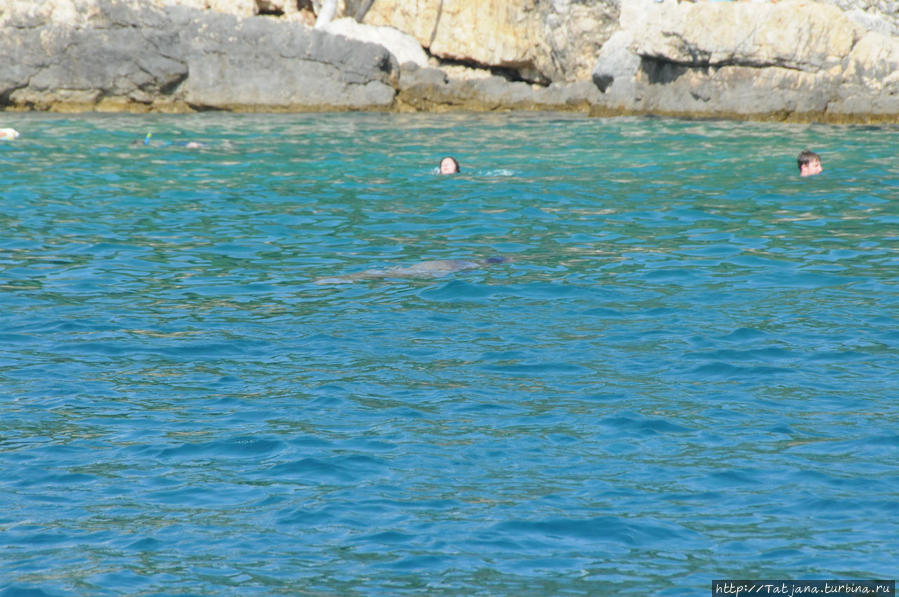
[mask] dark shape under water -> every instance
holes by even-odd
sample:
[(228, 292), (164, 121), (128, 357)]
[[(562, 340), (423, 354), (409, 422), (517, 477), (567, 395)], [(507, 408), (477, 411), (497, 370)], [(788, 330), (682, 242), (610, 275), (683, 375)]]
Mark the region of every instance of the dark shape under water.
[(495, 264), (507, 263), (512, 260), (507, 257), (495, 256), (479, 260), (432, 260), (420, 262), (410, 266), (397, 266), (380, 269), (370, 269), (360, 272), (337, 277), (323, 278), (316, 280), (315, 284), (332, 284), (349, 283), (359, 280), (364, 280), (388, 278), (431, 278), (444, 276), (461, 271), (476, 269)]

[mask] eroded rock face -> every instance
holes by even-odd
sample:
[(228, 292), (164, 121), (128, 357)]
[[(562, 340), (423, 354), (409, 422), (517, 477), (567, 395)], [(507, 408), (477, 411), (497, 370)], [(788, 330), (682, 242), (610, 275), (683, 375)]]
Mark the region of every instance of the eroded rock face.
[[(200, 10), (210, 10), (236, 16), (248, 17), (254, 16), (260, 12), (260, 5), (267, 8), (270, 6), (269, 0), (149, 0), (153, 5), (158, 7), (171, 6), (178, 6)], [(278, 0), (270, 0), (277, 2)]]
[(391, 26), (409, 33), (434, 56), (444, 59), (523, 71), (531, 77), (536, 76), (534, 49), (537, 19), (535, 0), (482, 0), (478, 2), (466, 0), (379, 0), (373, 4), (365, 18), (366, 23)]
[(535, 65), (536, 17), (536, 8), (533, 0), (506, 1), (502, 0), (484, 0), (480, 2), (444, 1), (435, 33), (430, 45), (430, 52), (438, 57), (467, 62), (471, 62), (520, 71), (529, 78), (537, 77)]
[(638, 55), (690, 66), (724, 66), (781, 67), (805, 70), (821, 70), (838, 66), (863, 33), (863, 29), (845, 17), (840, 10), (830, 5), (805, 2), (763, 3), (723, 2), (699, 3), (660, 3), (641, 1), (629, 1), (622, 8), (621, 25), (634, 34), (632, 48)]
[(548, 2), (533, 0), (377, 0), (364, 18), (366, 23), (391, 26), (409, 33), (436, 58), (511, 71), (524, 80), (538, 82), (588, 80), (598, 51), (618, 27), (617, 0), (555, 0)]
[[(899, 121), (899, 4), (879, 0), (780, 0), (776, 2), (703, 2), (640, 0), (375, 0), (362, 26), (343, 18), (318, 31), (306, 26), (321, 3), (313, 0), (0, 0), (0, 108), (123, 110), (186, 110), (190, 109), (291, 110), (387, 109), (404, 110), (582, 110), (596, 114), (655, 113), (702, 116)], [(340, 1), (337, 15), (361, 13), (365, 0)], [(368, 23), (391, 26), (413, 36), (396, 43), (387, 38), (397, 30), (371, 27)], [(407, 42), (413, 58), (406, 58), (399, 47)]]
[(424, 67), (428, 65), (428, 56), (416, 40), (411, 36), (391, 27), (375, 26), (358, 23), (353, 18), (342, 18), (330, 22), (321, 29), (335, 35), (340, 35), (352, 39), (382, 45), (392, 53), (400, 65), (410, 61), (419, 66)]
[(94, 107), (118, 108), (130, 103), (150, 104), (179, 86), (187, 78), (188, 70), (181, 36), (169, 26), (170, 21), (160, 12), (148, 7), (133, 8), (119, 3), (100, 5), (94, 3), (66, 0), (18, 9), (14, 6), (0, 14), (0, 54), (9, 58), (0, 63), (0, 104), (57, 109), (90, 109)]
[(182, 90), (186, 102), (193, 106), (233, 109), (348, 109), (390, 107), (395, 93), (394, 84), (399, 69), (395, 58), (382, 46), (359, 42), (292, 23), (257, 18), (241, 19), (227, 15), (210, 14), (206, 18), (183, 24), (189, 73)]
[[(630, 42), (624, 50), (619, 36), (614, 47), (603, 48), (593, 74), (594, 81), (607, 92), (604, 101), (638, 111), (700, 115), (803, 115), (839, 119), (839, 115), (899, 115), (899, 39), (869, 30), (835, 6), (806, 0), (772, 3), (717, 2), (682, 3), (647, 0), (623, 0), (621, 25)], [(636, 60), (628, 61), (628, 51)]]
[(8, 5), (0, 14), (0, 55), (9, 58), (0, 62), (0, 105), (41, 109), (69, 110), (96, 109), (122, 110), (207, 108), (267, 110), (385, 108), (392, 105), (399, 68), (395, 59), (381, 46), (354, 41), (311, 29), (300, 24), (263, 18), (247, 18), (178, 6), (158, 6), (121, 0), (53, 0), (40, 6)]
[(456, 79), (448, 77), (442, 70), (435, 68), (420, 68), (408, 63), (403, 68), (394, 110), (403, 111), (424, 111), (439, 112), (457, 110), (487, 111), (522, 110), (543, 110), (587, 112), (600, 101), (601, 92), (589, 81), (570, 83), (554, 83), (546, 87), (522, 82), (511, 82), (501, 76), (491, 76), (474, 79)]
[(389, 26), (405, 32), (414, 37), (422, 47), (429, 50), (437, 33), (437, 26), (442, 14), (442, 0), (376, 0), (364, 17), (363, 23), (380, 26)]
[(542, 35), (544, 41), (536, 55), (535, 67), (552, 81), (589, 81), (596, 58), (603, 47), (619, 28), (619, 0), (557, 0), (540, 4)]
[(636, 97), (636, 77), (641, 65), (641, 59), (631, 48), (633, 37), (632, 33), (626, 30), (622, 30), (615, 33), (602, 47), (592, 75), (592, 79), (597, 88), (603, 93), (604, 102), (610, 107), (619, 107), (626, 108), (632, 106)]
[(0, 27), (29, 27), (38, 24), (49, 24), (78, 26), (86, 23), (97, 16), (101, 11), (95, 0), (49, 0), (45, 2), (35, 2), (31, 0), (8, 0), (0, 3)]
[(846, 67), (841, 73), (840, 84), (835, 95), (827, 107), (830, 112), (844, 114), (899, 115), (899, 38), (886, 36), (874, 31), (867, 33), (857, 42), (848, 58)]
[(827, 3), (838, 7), (845, 12), (847, 16), (869, 30), (875, 31), (887, 36), (899, 37), (899, 4), (894, 0), (822, 0)]

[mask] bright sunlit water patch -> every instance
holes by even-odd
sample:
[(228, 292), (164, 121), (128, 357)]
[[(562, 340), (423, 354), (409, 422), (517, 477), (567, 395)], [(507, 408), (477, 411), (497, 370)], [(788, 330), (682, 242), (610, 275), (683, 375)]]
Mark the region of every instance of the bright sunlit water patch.
[[(708, 594), (713, 578), (894, 578), (899, 547), (899, 416), (897, 255), (899, 222), (899, 131), (893, 128), (589, 118), (556, 114), (450, 115), (318, 114), (308, 115), (64, 116), (7, 113), (0, 124), (20, 130), (19, 140), (0, 143), (3, 173), (0, 248), (0, 530), (0, 595), (689, 595)], [(807, 146), (823, 155), (824, 174), (800, 180), (794, 157)], [(463, 173), (445, 178), (433, 173), (442, 155), (457, 156)]]

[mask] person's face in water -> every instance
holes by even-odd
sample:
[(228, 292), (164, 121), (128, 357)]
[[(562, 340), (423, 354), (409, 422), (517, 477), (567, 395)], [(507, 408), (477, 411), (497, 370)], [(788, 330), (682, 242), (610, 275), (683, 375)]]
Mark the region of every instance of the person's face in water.
[(819, 174), (823, 171), (823, 168), (820, 160), (811, 160), (808, 164), (804, 165), (801, 172), (801, 176), (811, 176)]
[(452, 157), (446, 157), (441, 160), (440, 165), (440, 174), (453, 174), (458, 173), (458, 166), (456, 162)]

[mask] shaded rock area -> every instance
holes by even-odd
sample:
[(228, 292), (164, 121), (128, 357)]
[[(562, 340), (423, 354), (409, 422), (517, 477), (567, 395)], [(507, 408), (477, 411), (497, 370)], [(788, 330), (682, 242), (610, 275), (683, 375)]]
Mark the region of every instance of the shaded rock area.
[(364, 23), (394, 27), (410, 33), (434, 58), (506, 70), (518, 80), (545, 84), (588, 80), (599, 49), (618, 27), (618, 2), (614, 0), (442, 0), (375, 0), (364, 16)]
[(340, 35), (352, 39), (374, 43), (384, 46), (397, 60), (401, 64), (409, 62), (422, 67), (428, 66), (428, 55), (413, 37), (391, 27), (364, 25), (351, 18), (342, 18), (330, 22), (323, 26), (322, 30), (335, 35)]
[(590, 82), (540, 86), (518, 81), (510, 81), (503, 77), (495, 75), (483, 78), (455, 79), (448, 77), (442, 70), (435, 68), (419, 68), (411, 64), (406, 64), (402, 67), (395, 107), (397, 111), (421, 111), (442, 112), (458, 110), (482, 111), (517, 110), (587, 111), (601, 99), (601, 92)]
[(618, 52), (601, 53), (593, 77), (596, 84), (613, 90), (615, 81), (622, 80), (630, 89), (616, 91), (608, 97), (617, 105), (636, 111), (671, 114), (750, 117), (784, 117), (795, 115), (822, 120), (895, 120), (899, 110), (899, 39), (867, 29), (834, 5), (805, 1), (769, 3), (716, 2), (712, 3), (658, 3), (651, 0), (626, 0), (622, 6), (621, 25), (628, 38), (618, 45)]
[(353, 40), (300, 26), (261, 19), (239, 19), (225, 15), (210, 15), (204, 19), (183, 21), (178, 24), (186, 39), (189, 76), (178, 92), (190, 106), (206, 108), (254, 110), (339, 109), (387, 108), (392, 105), (398, 71), (396, 59), (382, 46)]
[(58, 22), (56, 12), (0, 9), (0, 55), (10, 58), (0, 64), (0, 103), (13, 108), (69, 111), (73, 110), (174, 111), (213, 109), (250, 110), (383, 109), (392, 106), (399, 69), (394, 57), (383, 46), (350, 40), (296, 24), (255, 17), (249, 18), (179, 6), (159, 7), (113, 0), (105, 2), (75, 4), (76, 12), (89, 18), (74, 25)]
[(3, 0), (0, 11), (0, 109), (155, 111), (227, 110), (260, 111), (365, 110), (425, 111), (568, 110), (600, 115), (639, 114), (848, 122), (899, 122), (899, 3), (888, 0), (791, 0), (743, 2), (656, 0), (337, 0), (335, 20), (321, 23), (322, 0)]

